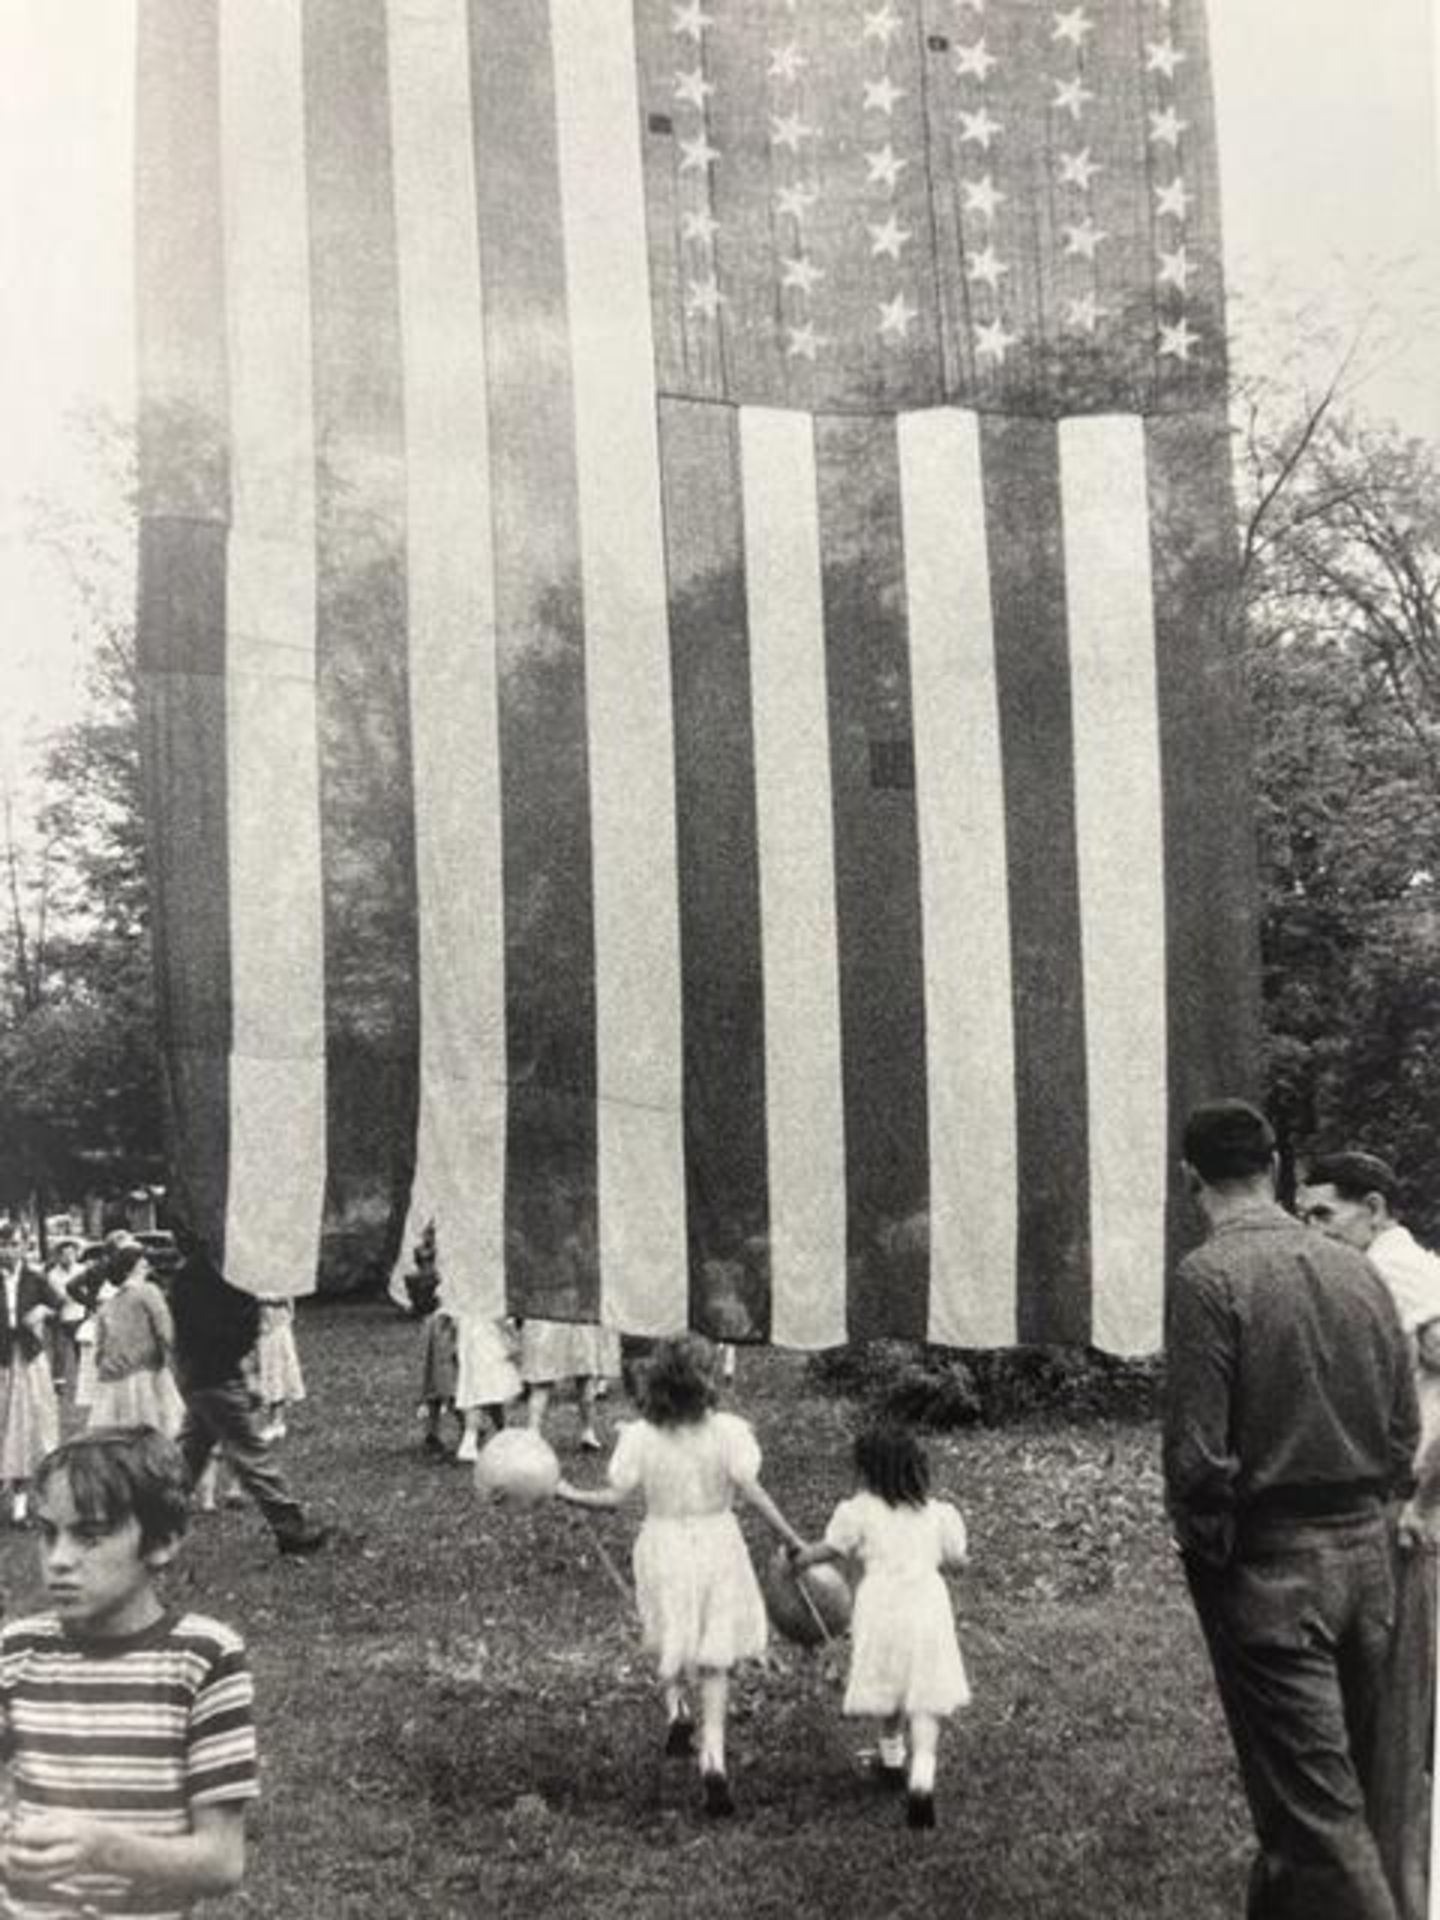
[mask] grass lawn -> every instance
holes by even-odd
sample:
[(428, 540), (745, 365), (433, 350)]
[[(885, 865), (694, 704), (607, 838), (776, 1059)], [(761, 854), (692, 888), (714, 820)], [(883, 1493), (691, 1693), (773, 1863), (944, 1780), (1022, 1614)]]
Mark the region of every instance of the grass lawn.
[[(1203, 1920), (1238, 1912), (1247, 1846), (1243, 1809), (1200, 1640), (1165, 1539), (1153, 1428), (1036, 1426), (931, 1439), (936, 1481), (959, 1501), (970, 1525), (972, 1568), (953, 1588), (976, 1701), (944, 1739), (935, 1835), (904, 1831), (901, 1808), (856, 1777), (851, 1758), (863, 1731), (838, 1716), (844, 1647), (809, 1654), (777, 1641), (769, 1665), (739, 1678), (730, 1741), (739, 1818), (707, 1824), (689, 1768), (659, 1759), (662, 1716), (633, 1623), (594, 1546), (598, 1537), (626, 1570), (635, 1520), (556, 1507), (520, 1515), (477, 1500), (466, 1471), (422, 1461), (415, 1407), (421, 1330), (381, 1304), (306, 1308), (298, 1329), (311, 1398), (293, 1417), (284, 1455), (298, 1492), (338, 1530), (334, 1549), (311, 1562), (279, 1560), (253, 1508), (198, 1519), (168, 1588), (173, 1602), (215, 1612), (245, 1632), (257, 1670), (266, 1776), (244, 1893), (210, 1913), (287, 1920), (400, 1920), (400, 1916), (567, 1916), (567, 1920), (960, 1914), (987, 1920)], [(795, 1356), (744, 1352), (733, 1402), (760, 1432), (767, 1484), (802, 1531), (817, 1532), (848, 1485), (847, 1405), (813, 1393)], [(12, 1613), (34, 1596), (33, 1544), (14, 1532), (0, 1546)], [(562, 1404), (552, 1433), (576, 1478), (599, 1478), (599, 1467), (574, 1461), (575, 1410)], [(746, 1517), (753, 1546), (768, 1552), (769, 1535)]]

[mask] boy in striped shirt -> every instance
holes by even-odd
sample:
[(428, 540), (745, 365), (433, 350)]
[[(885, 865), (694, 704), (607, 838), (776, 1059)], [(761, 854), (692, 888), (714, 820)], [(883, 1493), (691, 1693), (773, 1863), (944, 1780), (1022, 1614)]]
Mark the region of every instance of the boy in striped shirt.
[(168, 1612), (154, 1588), (155, 1575), (175, 1556), (188, 1519), (187, 1481), (176, 1446), (149, 1427), (97, 1429), (56, 1449), (39, 1465), (34, 1485), (41, 1568), (51, 1610), (17, 1620), (0, 1632), (0, 1756), (8, 1767), (13, 1814), (0, 1846), (0, 1914), (21, 1920), (124, 1914), (135, 1920), (181, 1920), (195, 1899), (235, 1889), (244, 1875), (246, 1806), (258, 1793), (252, 1682), (242, 1641), (233, 1630), (201, 1614)]

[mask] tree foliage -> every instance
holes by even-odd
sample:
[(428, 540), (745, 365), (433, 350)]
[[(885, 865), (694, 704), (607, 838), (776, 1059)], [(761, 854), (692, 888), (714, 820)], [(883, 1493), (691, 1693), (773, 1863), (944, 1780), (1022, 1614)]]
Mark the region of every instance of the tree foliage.
[(1270, 435), (1252, 412), (1241, 467), (1245, 496), (1243, 594), (1249, 682), (1256, 729), (1268, 1087), (1272, 1106), (1291, 1149), (1362, 1142), (1395, 1161), (1411, 1194), (1411, 1218), (1429, 1238), (1440, 1234), (1440, 669), (1440, 468), (1434, 450), (1394, 429), (1365, 423), (1346, 407), (1337, 382)]
[[(90, 522), (45, 515), (37, 533), (66, 558), (92, 651), (86, 704), (79, 717), (50, 736), (40, 763), (39, 802), (25, 817), (15, 794), (6, 793), (3, 821), (4, 902), (0, 959), (0, 1200), (12, 1208), (38, 1199), (43, 1206), (162, 1177), (158, 1063), (141, 795), (133, 620), (110, 553)], [(124, 436), (101, 432), (95, 447), (110, 481), (113, 513), (124, 523), (129, 459)]]

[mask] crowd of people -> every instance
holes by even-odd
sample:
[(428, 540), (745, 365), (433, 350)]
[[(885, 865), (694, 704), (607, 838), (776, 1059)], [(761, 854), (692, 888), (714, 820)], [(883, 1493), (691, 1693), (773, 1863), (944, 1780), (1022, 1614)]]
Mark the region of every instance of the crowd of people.
[[(1400, 1223), (1395, 1172), (1356, 1150), (1312, 1160), (1292, 1212), (1277, 1202), (1275, 1137), (1261, 1112), (1241, 1101), (1199, 1107), (1185, 1128), (1181, 1163), (1205, 1233), (1174, 1275), (1167, 1297), (1163, 1461), (1169, 1516), (1260, 1845), (1247, 1892), (1247, 1920), (1425, 1920), (1434, 1685), (1436, 1541), (1440, 1541), (1440, 1263)], [(246, 1806), (257, 1790), (253, 1689), (240, 1636), (204, 1613), (168, 1611), (155, 1582), (175, 1554), (217, 1452), (287, 1553), (315, 1552), (327, 1539), (289, 1488), (277, 1457), (288, 1403), (304, 1394), (289, 1307), (232, 1288), (201, 1241), (177, 1228), (182, 1265), (164, 1290), (148, 1275), (143, 1249), (119, 1235), (96, 1276), (61, 1258), (46, 1273), (26, 1264), (18, 1231), (0, 1226), (4, 1311), (0, 1470), (38, 1533), (47, 1606), (0, 1631), (0, 1748), (11, 1772), (11, 1805), (1, 1850), (3, 1911), (20, 1916), (141, 1913), (164, 1920), (243, 1878)], [(636, 1612), (663, 1698), (662, 1754), (695, 1761), (706, 1815), (735, 1813), (725, 1742), (733, 1668), (764, 1653), (779, 1582), (801, 1593), (833, 1561), (855, 1580), (844, 1713), (877, 1723), (865, 1768), (902, 1799), (906, 1826), (933, 1828), (942, 1726), (971, 1699), (946, 1575), (967, 1565), (966, 1521), (932, 1486), (924, 1447), (903, 1425), (867, 1426), (854, 1446), (855, 1487), (808, 1540), (763, 1485), (761, 1449), (750, 1423), (721, 1402), (727, 1358), (700, 1335), (657, 1341), (626, 1379), (639, 1417), (621, 1424), (600, 1486), (558, 1472), (559, 1499), (587, 1509), (641, 1508), (632, 1559)], [(618, 1341), (597, 1329), (478, 1319), (446, 1291), (433, 1230), (423, 1238), (406, 1289), (422, 1330), (422, 1446), (431, 1457), (468, 1459), (518, 1411), (537, 1448), (561, 1383), (574, 1383), (580, 1457), (605, 1450), (595, 1412), (601, 1384), (621, 1373)], [(62, 1367), (90, 1430), (61, 1445), (50, 1351), (58, 1331)], [(758, 1578), (736, 1508), (751, 1509), (781, 1544)]]

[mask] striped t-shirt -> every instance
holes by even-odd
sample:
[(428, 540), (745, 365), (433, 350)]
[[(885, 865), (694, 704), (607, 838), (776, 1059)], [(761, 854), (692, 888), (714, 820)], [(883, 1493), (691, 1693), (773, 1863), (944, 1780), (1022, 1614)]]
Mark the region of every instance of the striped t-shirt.
[[(54, 1613), (18, 1619), (0, 1632), (0, 1756), (10, 1765), (15, 1813), (59, 1808), (166, 1837), (190, 1832), (193, 1808), (251, 1800), (259, 1792), (252, 1682), (243, 1642), (232, 1629), (202, 1614), (166, 1615), (149, 1627), (122, 1640), (88, 1641), (67, 1631)], [(187, 1910), (111, 1876), (85, 1874), (68, 1880), (37, 1897), (32, 1889), (0, 1891), (0, 1912), (14, 1920), (59, 1920), (59, 1916), (124, 1914), (138, 1920), (177, 1920)]]

